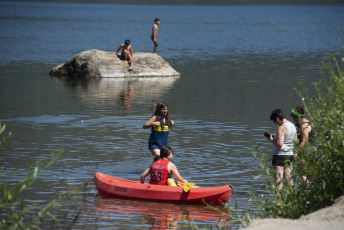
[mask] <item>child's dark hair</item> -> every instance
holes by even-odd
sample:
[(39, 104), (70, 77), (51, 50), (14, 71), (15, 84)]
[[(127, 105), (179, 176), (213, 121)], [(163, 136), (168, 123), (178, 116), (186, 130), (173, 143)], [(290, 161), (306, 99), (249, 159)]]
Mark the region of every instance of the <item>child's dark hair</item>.
[(270, 120), (274, 121), (275, 123), (277, 117), (279, 120), (283, 120), (285, 117), (281, 109), (276, 109), (274, 110), (273, 110), (270, 116)]
[(161, 112), (162, 109), (167, 108), (168, 108), (168, 105), (167, 104), (163, 102), (159, 102), (156, 107), (154, 114), (156, 117), (156, 121), (158, 121), (162, 124), (163, 124), (163, 120), (165, 117), (165, 121), (169, 127), (172, 127), (172, 123), (170, 118), (169, 115), (169, 111), (168, 111), (166, 116), (163, 116)]
[(160, 155), (155, 157), (154, 156), (154, 161), (156, 161), (161, 158), (165, 158), (169, 156), (172, 152), (173, 154), (173, 151), (171, 147), (169, 146), (163, 146), (160, 150)]
[(159, 18), (155, 18), (154, 22), (160, 21), (160, 19)]

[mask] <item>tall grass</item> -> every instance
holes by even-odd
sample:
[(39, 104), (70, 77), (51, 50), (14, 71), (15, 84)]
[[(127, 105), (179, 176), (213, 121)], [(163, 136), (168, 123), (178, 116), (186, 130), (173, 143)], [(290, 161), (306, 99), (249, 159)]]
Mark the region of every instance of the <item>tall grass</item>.
[[(4, 166), (1, 168), (0, 175), (0, 229), (41, 229), (37, 226), (48, 219), (57, 223), (57, 219), (52, 215), (50, 211), (56, 203), (56, 200), (51, 200), (45, 206), (39, 207), (37, 203), (27, 203), (22, 196), (23, 192), (28, 188), (39, 181), (38, 176), (54, 162), (57, 156), (61, 154), (61, 152), (51, 155), (51, 160), (43, 166), (41, 168), (38, 161), (33, 167), (29, 167), (26, 176), (18, 181), (14, 182), (7, 181), (6, 178), (9, 174)], [(12, 135), (10, 133), (4, 137), (2, 142), (0, 142), (0, 151), (6, 144)], [(0, 137), (5, 131), (5, 125), (1, 126), (0, 122)], [(33, 216), (27, 214), (37, 209), (37, 213)]]
[[(252, 148), (252, 152), (258, 160), (261, 172), (261, 177), (266, 181), (266, 186), (260, 191), (253, 192), (251, 196), (254, 206), (258, 209), (259, 217), (271, 217), (298, 218), (302, 215), (308, 214), (321, 208), (331, 205), (336, 198), (344, 194), (344, 75), (344, 45), (342, 50), (335, 55), (331, 53), (328, 58), (323, 61), (323, 66), (320, 70), (323, 78), (318, 82), (314, 83), (314, 89), (312, 93), (300, 84), (301, 89), (296, 89), (307, 112), (307, 116), (312, 123), (313, 133), (309, 148), (311, 152), (307, 154), (302, 151), (298, 153), (298, 157), (292, 172), (295, 185), (290, 191), (285, 185), (279, 197), (276, 193), (276, 185), (273, 179), (273, 174), (269, 157), (270, 154), (261, 152), (258, 147)], [(301, 179), (304, 174), (308, 175), (309, 184)], [(304, 165), (304, 169), (302, 172), (296, 169), (298, 164)]]

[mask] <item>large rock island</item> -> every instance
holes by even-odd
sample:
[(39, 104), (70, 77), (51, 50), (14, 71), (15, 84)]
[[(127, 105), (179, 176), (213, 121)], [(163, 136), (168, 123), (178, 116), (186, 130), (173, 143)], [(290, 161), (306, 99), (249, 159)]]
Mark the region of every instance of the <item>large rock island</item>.
[(129, 66), (128, 61), (122, 59), (114, 52), (108, 52), (94, 49), (85, 51), (77, 55), (72, 59), (63, 64), (54, 67), (49, 73), (50, 76), (59, 77), (77, 77), (86, 79), (97, 78), (124, 78), (147, 77), (178, 77), (181, 75), (176, 71), (163, 59), (158, 55), (150, 53), (134, 53), (133, 70), (128, 70)]

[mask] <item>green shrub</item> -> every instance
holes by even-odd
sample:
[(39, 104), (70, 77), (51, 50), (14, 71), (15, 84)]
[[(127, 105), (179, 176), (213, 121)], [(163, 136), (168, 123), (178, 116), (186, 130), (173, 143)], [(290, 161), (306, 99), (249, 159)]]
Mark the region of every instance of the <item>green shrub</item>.
[[(265, 181), (266, 185), (263, 190), (252, 193), (252, 199), (255, 207), (258, 208), (259, 217), (275, 217), (296, 218), (332, 204), (336, 198), (344, 194), (344, 99), (344, 54), (344, 48), (336, 55), (331, 55), (324, 61), (321, 70), (323, 78), (322, 80), (314, 84), (314, 89), (311, 94), (301, 83), (302, 92), (296, 89), (301, 98), (313, 127), (313, 133), (311, 143), (311, 152), (308, 156), (300, 152), (292, 172), (294, 183), (293, 189), (289, 190), (285, 185), (280, 196), (276, 196), (276, 192), (271, 165), (268, 161), (267, 153), (260, 152), (259, 147), (252, 149), (252, 153), (257, 157), (260, 166), (261, 176)], [(309, 177), (309, 183), (305, 183), (301, 177), (304, 173)], [(305, 165), (303, 172), (298, 171), (296, 164), (301, 164)]]

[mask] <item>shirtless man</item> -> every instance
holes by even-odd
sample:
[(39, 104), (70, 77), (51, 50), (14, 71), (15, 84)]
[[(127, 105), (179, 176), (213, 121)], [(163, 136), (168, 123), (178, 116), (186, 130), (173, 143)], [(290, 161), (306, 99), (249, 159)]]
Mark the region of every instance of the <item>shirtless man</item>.
[(159, 18), (156, 18), (155, 21), (155, 23), (152, 28), (152, 33), (151, 38), (154, 44), (153, 54), (157, 54), (156, 53), (158, 46), (157, 36), (158, 32), (158, 26), (160, 23), (160, 22)]
[(126, 60), (128, 60), (128, 61), (130, 65), (129, 70), (132, 70), (133, 64), (133, 52), (132, 48), (130, 44), (130, 40), (125, 40), (125, 44), (121, 44), (117, 51), (116, 50), (116, 55), (118, 55), (118, 53), (121, 49), (122, 50), (121, 57)]

